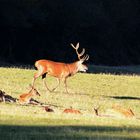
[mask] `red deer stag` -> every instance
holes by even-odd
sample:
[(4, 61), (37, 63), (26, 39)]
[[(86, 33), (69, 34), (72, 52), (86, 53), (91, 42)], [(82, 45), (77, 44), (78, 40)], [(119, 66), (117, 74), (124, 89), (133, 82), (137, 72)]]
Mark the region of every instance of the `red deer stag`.
[[(56, 62), (49, 60), (39, 60), (35, 62), (35, 66), (37, 69), (38, 70), (37, 73), (34, 74), (34, 78), (33, 79), (32, 84), (34, 87), (34, 83), (37, 78), (41, 76), (42, 76), (43, 82), (45, 86), (50, 92), (53, 91), (59, 86), (60, 82), (60, 81), (64, 80), (64, 83), (66, 91), (68, 94), (67, 85), (67, 78), (74, 75), (78, 72), (80, 71), (83, 72), (87, 72), (85, 71), (89, 69), (88, 68), (87, 66), (83, 64), (83, 62), (88, 60), (89, 59), (89, 55), (87, 55), (83, 56), (85, 52), (85, 51), (84, 47), (81, 53), (78, 53), (79, 44), (78, 42), (76, 46), (75, 47), (72, 43), (71, 45), (76, 51), (76, 53), (78, 57), (79, 60), (72, 63), (66, 63)], [(50, 75), (57, 78), (58, 83), (56, 87), (51, 90), (48, 87), (45, 81), (46, 74)]]

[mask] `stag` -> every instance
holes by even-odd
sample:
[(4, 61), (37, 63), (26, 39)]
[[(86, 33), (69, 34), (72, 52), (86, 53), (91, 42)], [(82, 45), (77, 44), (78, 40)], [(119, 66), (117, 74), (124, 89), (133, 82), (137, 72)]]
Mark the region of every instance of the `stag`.
[[(72, 76), (76, 74), (78, 72), (85, 72), (89, 69), (88, 68), (85, 64), (82, 64), (89, 59), (89, 55), (84, 55), (85, 51), (84, 47), (81, 53), (78, 52), (79, 47), (79, 43), (78, 42), (76, 46), (75, 47), (72, 43), (71, 46), (75, 49), (79, 60), (76, 61), (72, 63), (68, 63), (56, 62), (49, 60), (44, 60), (46, 59), (39, 60), (35, 62), (35, 67), (36, 67), (38, 71), (34, 74), (34, 79), (33, 77), (32, 85), (34, 86), (35, 81), (38, 77), (42, 76), (43, 82), (47, 90), (49, 90), (51, 92), (55, 90), (60, 84), (60, 81), (64, 81), (65, 88), (67, 93), (68, 93), (67, 84), (67, 78)], [(58, 83), (51, 91), (48, 87), (45, 80), (47, 74), (49, 75), (57, 78)]]

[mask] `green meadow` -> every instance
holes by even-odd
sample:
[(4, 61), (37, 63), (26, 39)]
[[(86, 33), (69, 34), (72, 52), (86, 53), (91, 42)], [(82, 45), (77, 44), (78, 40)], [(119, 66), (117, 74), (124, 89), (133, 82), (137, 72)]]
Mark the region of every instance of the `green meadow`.
[[(74, 139), (75, 140), (89, 140), (93, 139), (98, 140), (134, 140), (140, 139), (140, 80), (140, 76), (133, 74), (134, 70), (133, 68), (126, 68), (120, 69), (103, 67), (95, 68), (96, 72), (94, 73), (79, 73), (72, 77), (68, 78), (68, 89), (69, 93), (66, 93), (63, 83), (53, 92), (48, 92), (43, 85), (41, 77), (35, 81), (35, 86), (41, 95), (42, 96), (36, 96), (33, 98), (45, 104), (54, 110), (54, 112), (46, 112), (44, 107), (36, 105), (21, 105), (17, 103), (0, 103), (0, 140), (39, 140), (43, 139), (46, 140), (50, 139), (55, 140), (55, 139), (60, 140)], [(8, 68), (0, 67), (0, 89), (13, 97), (18, 98), (20, 94), (25, 93), (29, 91), (29, 84), (31, 84), (32, 80), (35, 70), (26, 68)], [(103, 115), (109, 114), (109, 110), (111, 109), (113, 105), (119, 105), (133, 110), (135, 117), (131, 118), (121, 117), (117, 116), (113, 117), (108, 117), (104, 116), (100, 117), (96, 116), (94, 112), (94, 108), (99, 107), (99, 113)], [(57, 83), (56, 79), (48, 76), (46, 80), (48, 86), (52, 89)], [(69, 114), (63, 113), (63, 110), (71, 107), (74, 109), (80, 110), (81, 114)], [(118, 72), (122, 69), (122, 74), (117, 75), (111, 71), (113, 70)], [(105, 69), (106, 74), (104, 73), (97, 72), (98, 70), (101, 71), (101, 69)], [(136, 74), (137, 74), (140, 69), (136, 68)], [(94, 72), (94, 66), (92, 66), (93, 71)], [(128, 74), (131, 70), (132, 73)]]

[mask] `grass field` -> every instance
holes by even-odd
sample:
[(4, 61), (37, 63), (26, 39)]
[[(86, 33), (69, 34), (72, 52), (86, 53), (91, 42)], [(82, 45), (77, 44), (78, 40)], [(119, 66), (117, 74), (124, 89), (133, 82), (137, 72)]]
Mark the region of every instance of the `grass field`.
[[(45, 111), (43, 107), (30, 105), (20, 105), (16, 103), (0, 103), (0, 140), (27, 140), (50, 139), (54, 140), (73, 139), (85, 140), (86, 139), (109, 140), (127, 140), (140, 139), (140, 120), (136, 118), (140, 118), (140, 93), (139, 89), (140, 85), (140, 76), (134, 75), (128, 75), (98, 74), (85, 74), (80, 73), (68, 79), (68, 86), (69, 94), (66, 93), (63, 84), (55, 91), (51, 93), (47, 92), (44, 86), (43, 86), (41, 78), (36, 81), (36, 87), (42, 96), (34, 98), (39, 101), (47, 104), (51, 104), (51, 108), (55, 111), (53, 113), (49, 113)], [(14, 97), (18, 98), (20, 94), (28, 91), (28, 87), (32, 80), (33, 75), (36, 71), (32, 69), (10, 68), (6, 68), (0, 67), (0, 89), (4, 91), (8, 94)], [(135, 118), (114, 117), (99, 117), (95, 116), (93, 108), (100, 106), (99, 111), (102, 114), (107, 114), (109, 109), (116, 104), (122, 106), (126, 108), (131, 108), (135, 114)], [(79, 110), (83, 113), (81, 115), (73, 114), (63, 114), (63, 109), (72, 107)], [(49, 77), (46, 80), (50, 88), (54, 87), (56, 83), (56, 79)]]

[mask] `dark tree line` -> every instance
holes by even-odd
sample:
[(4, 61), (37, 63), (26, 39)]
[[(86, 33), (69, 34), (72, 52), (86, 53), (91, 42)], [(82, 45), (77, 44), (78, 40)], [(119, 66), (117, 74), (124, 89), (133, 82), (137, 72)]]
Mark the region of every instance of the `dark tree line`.
[(33, 64), (35, 60), (43, 58), (50, 59), (57, 61), (71, 62), (77, 59), (75, 52), (70, 45), (70, 43), (75, 43), (80, 42), (80, 46), (86, 48), (86, 52), (90, 55), (89, 63), (92, 63), (100, 65), (129, 65), (140, 64), (140, 0), (119, 0), (115, 1), (111, 0), (72, 0), (68, 1), (64, 0), (0, 0), (0, 61), (3, 61), (12, 63), (16, 63)]

